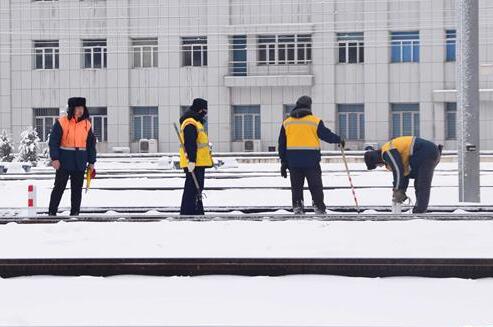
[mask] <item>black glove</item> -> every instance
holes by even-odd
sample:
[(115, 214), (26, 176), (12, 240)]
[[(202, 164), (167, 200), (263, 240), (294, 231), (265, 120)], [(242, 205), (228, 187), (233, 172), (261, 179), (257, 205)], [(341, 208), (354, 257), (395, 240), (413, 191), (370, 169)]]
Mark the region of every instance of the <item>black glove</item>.
[(345, 140), (341, 138), (339, 144), (337, 145), (341, 148), (345, 148)]
[(396, 189), (393, 192), (393, 196), (392, 201), (396, 203), (402, 203), (408, 199), (408, 198), (404, 190)]
[(283, 163), (281, 165), (281, 175), (283, 178), (287, 178), (287, 172), (288, 168), (287, 164)]

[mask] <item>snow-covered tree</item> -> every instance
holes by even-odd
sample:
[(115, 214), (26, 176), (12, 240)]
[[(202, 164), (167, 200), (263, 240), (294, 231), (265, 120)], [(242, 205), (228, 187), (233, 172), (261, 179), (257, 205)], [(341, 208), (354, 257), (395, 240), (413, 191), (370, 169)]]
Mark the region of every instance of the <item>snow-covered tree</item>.
[(14, 158), (14, 148), (12, 139), (9, 136), (5, 130), (4, 129), (0, 135), (0, 162), (12, 162)]
[(36, 131), (31, 127), (21, 133), (21, 139), (19, 147), (19, 155), (18, 160), (24, 162), (30, 162), (34, 168), (39, 160), (38, 145), (40, 140)]

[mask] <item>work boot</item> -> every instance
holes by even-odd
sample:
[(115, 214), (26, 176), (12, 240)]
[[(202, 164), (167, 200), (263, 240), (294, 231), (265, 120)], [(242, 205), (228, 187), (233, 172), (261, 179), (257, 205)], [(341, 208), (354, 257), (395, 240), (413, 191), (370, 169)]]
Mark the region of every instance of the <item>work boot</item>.
[(319, 207), (315, 206), (314, 211), (316, 215), (326, 215), (326, 209), (324, 208)]
[(304, 208), (302, 207), (294, 207), (293, 209), (293, 213), (296, 215), (304, 215)]

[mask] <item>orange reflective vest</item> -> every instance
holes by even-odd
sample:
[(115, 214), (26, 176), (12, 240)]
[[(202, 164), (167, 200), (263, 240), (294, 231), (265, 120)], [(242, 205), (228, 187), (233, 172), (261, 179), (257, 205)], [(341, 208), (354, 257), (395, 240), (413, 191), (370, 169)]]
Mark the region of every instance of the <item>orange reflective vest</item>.
[(62, 136), (60, 146), (61, 150), (74, 150), (77, 148), (81, 150), (85, 150), (86, 148), (88, 136), (91, 129), (91, 123), (88, 119), (77, 122), (76, 117), (69, 120), (67, 116), (63, 116), (58, 119), (62, 129)]

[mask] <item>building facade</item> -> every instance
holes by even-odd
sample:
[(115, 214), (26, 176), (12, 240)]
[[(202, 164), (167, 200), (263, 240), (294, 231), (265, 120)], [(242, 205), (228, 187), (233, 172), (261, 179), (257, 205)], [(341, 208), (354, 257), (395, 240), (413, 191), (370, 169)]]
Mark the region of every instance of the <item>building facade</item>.
[[(456, 134), (455, 52), (456, 36), (454, 0), (272, 0), (63, 0), (53, 1), (11, 0), (0, 2), (0, 130), (5, 129), (18, 141), (21, 131), (33, 125), (44, 141), (56, 117), (64, 111), (67, 97), (82, 96), (87, 98), (100, 150), (110, 152), (119, 147), (127, 147), (138, 153), (140, 139), (155, 139), (159, 152), (177, 152), (178, 144), (172, 125), (196, 96), (209, 100), (208, 130), (214, 151), (275, 151), (281, 123), (299, 96), (310, 95), (313, 99), (313, 111), (331, 128), (346, 137), (350, 149), (362, 149), (365, 144), (381, 144), (393, 136), (416, 135), (444, 144), (454, 150)], [(485, 0), (480, 2), (481, 120), (481, 149), (493, 149), (493, 79), (488, 63), (493, 63), (492, 24), (488, 22), (493, 7)]]

